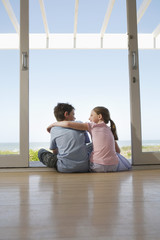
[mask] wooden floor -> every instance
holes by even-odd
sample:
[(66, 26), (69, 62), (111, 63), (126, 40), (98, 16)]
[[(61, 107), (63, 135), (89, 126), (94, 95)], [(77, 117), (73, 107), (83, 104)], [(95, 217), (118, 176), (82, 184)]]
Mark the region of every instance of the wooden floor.
[(12, 239), (17, 240), (63, 240), (71, 240), (75, 239), (86, 240), (107, 240), (156, 240), (160, 239), (160, 170), (137, 170), (129, 172), (98, 174), (62, 174), (54, 172), (18, 172), (0, 173), (0, 240), (8, 240)]

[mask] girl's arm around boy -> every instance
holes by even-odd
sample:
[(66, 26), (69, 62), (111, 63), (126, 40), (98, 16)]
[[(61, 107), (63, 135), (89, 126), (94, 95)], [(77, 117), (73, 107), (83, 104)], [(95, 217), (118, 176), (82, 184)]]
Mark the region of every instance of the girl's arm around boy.
[(58, 121), (60, 122), (56, 122), (52, 124), (47, 127), (47, 131), (50, 132), (51, 128), (56, 126), (68, 128), (72, 128), (78, 130), (87, 130), (87, 131), (89, 130), (88, 123), (82, 123), (71, 121)]

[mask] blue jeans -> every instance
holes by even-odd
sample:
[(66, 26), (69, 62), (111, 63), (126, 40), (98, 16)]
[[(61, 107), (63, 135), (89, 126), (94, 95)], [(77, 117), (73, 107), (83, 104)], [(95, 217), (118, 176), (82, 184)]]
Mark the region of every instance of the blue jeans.
[(40, 149), (38, 152), (38, 157), (40, 161), (41, 162), (48, 167), (57, 169), (57, 164), (58, 158), (57, 160), (57, 155), (54, 154), (49, 151), (44, 149)]
[[(38, 157), (40, 161), (41, 162), (48, 167), (57, 169), (57, 163), (58, 159), (56, 154), (54, 154), (47, 150), (42, 148), (42, 150), (41, 148), (38, 152)], [(86, 145), (87, 150), (89, 157), (93, 149), (92, 143), (88, 143), (90, 144), (86, 144)]]

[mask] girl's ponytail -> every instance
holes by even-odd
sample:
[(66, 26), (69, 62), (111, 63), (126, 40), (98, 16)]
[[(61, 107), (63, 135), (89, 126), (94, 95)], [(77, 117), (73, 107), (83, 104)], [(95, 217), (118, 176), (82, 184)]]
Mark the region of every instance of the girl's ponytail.
[(117, 140), (118, 140), (118, 137), (115, 123), (110, 119), (110, 124), (111, 130), (114, 136), (114, 139)]
[(117, 136), (116, 126), (114, 122), (110, 119), (110, 114), (108, 109), (104, 107), (100, 106), (96, 107), (92, 110), (95, 112), (99, 115), (100, 114), (102, 115), (103, 121), (107, 124), (108, 124), (110, 120), (110, 127), (113, 134), (115, 140), (118, 140), (118, 134)]

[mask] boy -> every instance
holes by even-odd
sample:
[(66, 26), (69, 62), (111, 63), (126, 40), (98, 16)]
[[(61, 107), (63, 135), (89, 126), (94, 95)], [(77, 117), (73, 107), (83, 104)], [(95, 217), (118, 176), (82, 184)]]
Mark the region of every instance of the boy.
[[(89, 155), (92, 150), (92, 146), (90, 143), (88, 146), (84, 143), (89, 143), (90, 141), (86, 132), (84, 131), (80, 131), (72, 129), (65, 128), (59, 127), (55, 127), (51, 128), (50, 125), (46, 130), (51, 133), (50, 148), (53, 152), (53, 154), (45, 149), (39, 149), (38, 156), (41, 162), (47, 166), (55, 168), (60, 172), (70, 173), (75, 172), (88, 172), (89, 168)], [(58, 103), (54, 110), (54, 114), (57, 121), (75, 121), (74, 110), (75, 110), (73, 106), (69, 104), (65, 103)]]

